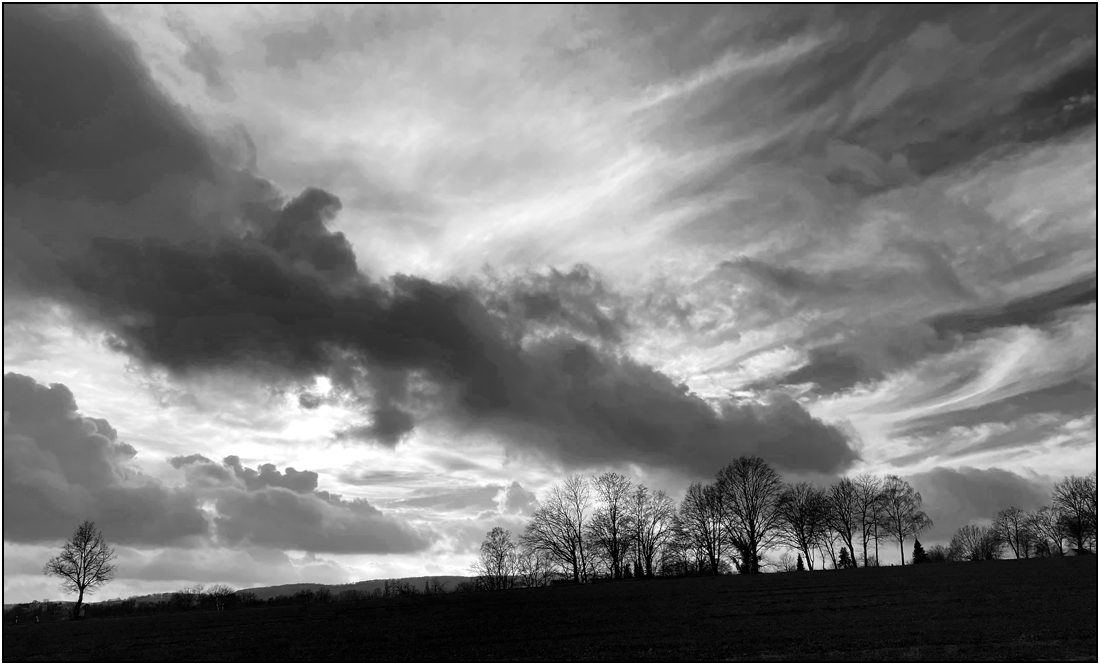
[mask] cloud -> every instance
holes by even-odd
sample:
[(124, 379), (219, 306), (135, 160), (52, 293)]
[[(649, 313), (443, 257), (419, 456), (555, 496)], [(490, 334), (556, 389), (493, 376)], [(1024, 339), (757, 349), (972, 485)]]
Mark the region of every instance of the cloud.
[(192, 22), (182, 12), (174, 12), (165, 19), (166, 26), (184, 43), (186, 50), (181, 58), (181, 65), (202, 77), (208, 91), (215, 96), (223, 98), (234, 96), (233, 90), (226, 77), (224, 58), (220, 52), (209, 39), (203, 36)]
[[(10, 102), (5, 110), (4, 183), (32, 187), (53, 197), (72, 197), (119, 202), (132, 201), (181, 171), (203, 176), (210, 174), (208, 147), (178, 106), (157, 92), (133, 45), (119, 38), (96, 9), (88, 6), (66, 7), (9, 7), (4, 9), (4, 95)], [(42, 85), (42, 81), (51, 81), (56, 85)]]
[(178, 469), (188, 465), (200, 462), (209, 464), (213, 463), (213, 461), (199, 454), (193, 454), (185, 456), (175, 456), (168, 459), (168, 461), (172, 467)]
[(117, 440), (117, 434), (105, 420), (82, 417), (71, 392), (63, 385), (42, 386), (29, 377), (8, 372), (4, 377), (4, 539), (16, 542), (38, 542), (66, 538), (83, 519), (92, 519), (114, 542), (159, 545), (184, 542), (207, 535), (208, 525), (192, 493), (163, 485), (126, 464), (137, 454), (134, 448)]
[(214, 525), (219, 543), (233, 547), (250, 545), (332, 553), (410, 553), (424, 549), (430, 543), (426, 536), (397, 519), (384, 514), (364, 499), (349, 500), (321, 491), (303, 495), (280, 487), (264, 487), (253, 491), (228, 488), (216, 492)]
[[(117, 432), (104, 420), (81, 416), (72, 393), (63, 385), (42, 386), (29, 377), (8, 372), (4, 377), (4, 540), (29, 543), (63, 539), (84, 519), (94, 520), (112, 542), (138, 546), (190, 545), (195, 548), (212, 542), (232, 547), (253, 545), (320, 552), (362, 553), (411, 552), (428, 547), (430, 537), (360, 499), (348, 500), (318, 488), (318, 473), (287, 468), (281, 473), (273, 464), (262, 464), (256, 469), (243, 466), (237, 456), (227, 456), (222, 466), (199, 454), (169, 458), (170, 466), (183, 470), (187, 483), (175, 488), (138, 472), (127, 464), (138, 451), (117, 439)], [(212, 503), (213, 519), (199, 506)]]
[[(722, 416), (659, 372), (566, 337), (541, 338), (526, 346), (469, 289), (401, 274), (377, 283), (361, 274), (347, 238), (327, 227), (342, 204), (336, 196), (312, 187), (288, 201), (267, 181), (241, 174), (223, 177), (234, 222), (213, 230), (194, 220), (187, 240), (163, 235), (155, 225), (136, 238), (78, 224), (75, 214), (57, 220), (70, 236), (89, 234), (78, 253), (54, 244), (55, 235), (33, 225), (24, 230), (57, 255), (58, 281), (31, 293), (63, 302), (111, 333), (111, 348), (178, 374), (232, 367), (278, 385), (311, 383), (316, 375), (330, 375), (336, 388), (363, 401), (374, 422), (356, 432), (392, 445), (410, 430), (414, 416), (430, 415), (460, 422), (501, 423), (517, 447), (527, 445), (518, 432), (531, 425), (542, 432), (540, 453), (557, 454), (570, 465), (616, 458), (708, 470), (737, 450), (752, 450), (768, 456), (774, 450), (783, 465), (837, 470), (856, 458), (839, 431), (809, 417), (795, 404), (730, 409)], [(607, 294), (589, 270), (530, 277), (522, 302), (523, 318), (550, 327), (578, 328), (614, 340), (615, 323), (597, 305)], [(146, 85), (136, 89), (151, 103), (134, 105), (190, 136), (191, 129), (158, 90)], [(106, 53), (114, 38), (106, 31), (91, 36)], [(198, 178), (195, 162), (179, 162), (183, 177)], [(23, 45), (27, 50), (47, 48), (52, 35), (43, 33), (44, 44)], [(17, 270), (33, 274), (38, 266), (19, 262)], [(796, 424), (764, 422), (774, 414)], [(118, 75), (145, 76), (125, 69)]]
[(536, 495), (532, 492), (523, 488), (518, 481), (513, 481), (509, 486), (503, 489), (499, 495), (499, 504), (501, 512), (507, 514), (528, 514), (532, 512), (537, 502)]
[(235, 476), (244, 482), (245, 487), (250, 490), (254, 490), (266, 487), (281, 487), (299, 493), (309, 493), (317, 489), (318, 473), (311, 471), (297, 471), (292, 467), (287, 467), (283, 473), (279, 472), (273, 464), (261, 464), (257, 470), (241, 466), (238, 456), (227, 456), (222, 463), (233, 470)]
[(912, 475), (908, 479), (915, 489), (921, 493), (923, 501), (922, 509), (935, 521), (934, 527), (921, 537), (930, 540), (947, 541), (959, 527), (969, 524), (991, 521), (1000, 510), (1013, 506), (1025, 510), (1034, 510), (1049, 503), (1053, 481), (1043, 477), (1023, 475), (999, 468), (978, 469), (964, 466), (956, 469), (937, 467), (929, 471)]

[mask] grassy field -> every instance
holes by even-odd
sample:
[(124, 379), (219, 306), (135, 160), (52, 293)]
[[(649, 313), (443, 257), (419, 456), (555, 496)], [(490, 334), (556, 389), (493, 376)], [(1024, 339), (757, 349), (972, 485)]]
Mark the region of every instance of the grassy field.
[(392, 601), (253, 609), (3, 627), (3, 661), (162, 661), (166, 660), (333, 661), (609, 660), (620, 661), (714, 660), (1093, 661), (1097, 658), (1097, 558), (1069, 557), (1055, 559), (926, 565), (860, 570), (646, 581), (402, 599)]

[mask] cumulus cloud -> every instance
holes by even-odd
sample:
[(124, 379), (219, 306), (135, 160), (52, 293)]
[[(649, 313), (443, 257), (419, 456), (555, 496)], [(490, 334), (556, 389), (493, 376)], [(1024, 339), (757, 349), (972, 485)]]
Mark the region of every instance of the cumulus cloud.
[[(387, 515), (362, 499), (349, 500), (318, 488), (318, 473), (288, 467), (281, 473), (272, 463), (246, 468), (237, 456), (228, 456), (221, 465), (199, 454), (169, 458), (170, 466), (183, 470), (187, 482), (176, 488), (144, 475), (127, 464), (138, 451), (117, 439), (117, 432), (103, 419), (83, 417), (70, 390), (62, 384), (43, 386), (29, 377), (8, 372), (4, 378), (5, 412), (4, 435), (4, 539), (13, 542), (40, 542), (65, 538), (80, 521), (91, 518), (116, 543), (144, 546), (220, 544), (224, 546), (258, 546), (324, 552), (359, 553), (410, 552), (428, 547), (430, 535)], [(213, 519), (199, 506), (212, 502)]]
[(223, 461), (224, 465), (232, 469), (236, 477), (244, 482), (245, 487), (250, 490), (254, 490), (266, 487), (281, 487), (299, 493), (309, 493), (317, 489), (318, 473), (311, 471), (298, 471), (291, 467), (287, 467), (283, 473), (279, 472), (273, 464), (261, 464), (257, 470), (242, 466), (237, 456), (228, 456)]
[(518, 481), (513, 481), (510, 485), (503, 489), (498, 496), (500, 509), (502, 513), (509, 514), (527, 514), (532, 511), (537, 502), (536, 495), (532, 492), (522, 487)]
[(118, 440), (116, 431), (104, 420), (84, 417), (78, 410), (74, 396), (63, 384), (41, 385), (30, 377), (7, 372), (4, 377), (4, 539), (16, 542), (35, 542), (66, 538), (83, 519), (92, 519), (117, 542), (156, 545), (188, 541), (207, 535), (208, 525), (192, 492), (166, 486), (132, 468), (128, 463), (136, 454), (134, 448)]

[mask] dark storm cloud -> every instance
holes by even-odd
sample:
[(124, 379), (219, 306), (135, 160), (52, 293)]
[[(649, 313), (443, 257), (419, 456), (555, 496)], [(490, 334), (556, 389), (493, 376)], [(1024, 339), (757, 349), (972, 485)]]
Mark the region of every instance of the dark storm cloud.
[(629, 327), (626, 304), (622, 298), (606, 287), (597, 272), (589, 266), (577, 265), (567, 272), (551, 268), (546, 274), (530, 272), (509, 280), (493, 279), (483, 287), (486, 292), (483, 297), (489, 310), (502, 318), (510, 329), (515, 330), (517, 335), (540, 330), (566, 330), (579, 336), (606, 342), (622, 342), (624, 330)]
[[(630, 460), (709, 473), (736, 454), (753, 451), (789, 469), (837, 471), (857, 458), (840, 431), (810, 417), (798, 404), (778, 397), (765, 405), (728, 406), (720, 413), (660, 372), (552, 331), (573, 329), (606, 341), (616, 339), (621, 320), (599, 306), (615, 301), (587, 269), (530, 278), (512, 300), (523, 321), (545, 326), (533, 340), (483, 304), (474, 290), (401, 274), (376, 284), (362, 274), (347, 239), (326, 227), (342, 204), (336, 196), (312, 187), (289, 201), (262, 179), (222, 170), (205, 194), (220, 205), (201, 214), (192, 201), (176, 223), (142, 223), (151, 209), (123, 208), (111, 215), (122, 225), (85, 224), (80, 210), (32, 200), (22, 212), (21, 232), (57, 259), (42, 265), (5, 247), (5, 276), (14, 275), (30, 294), (62, 302), (110, 333), (112, 348), (175, 373), (234, 367), (276, 384), (311, 384), (317, 375), (329, 375), (336, 389), (361, 400), (373, 421), (358, 433), (392, 445), (413, 426), (412, 418), (427, 398), (409, 383), (410, 375), (442, 389), (429, 406), (464, 426), (510, 434), (508, 446), (532, 448), (570, 464)], [(31, 77), (5, 77), (5, 94), (20, 100), (21, 112), (5, 124), (5, 149), (32, 151), (37, 142), (53, 144), (53, 181), (112, 191), (100, 178), (129, 178), (125, 171), (64, 170), (69, 153), (82, 160), (92, 138), (58, 142), (40, 127), (37, 107), (59, 105), (96, 118), (85, 97), (67, 99), (67, 81), (82, 78), (85, 69), (108, 70), (127, 100), (134, 127), (159, 127), (175, 144), (152, 132), (123, 133), (123, 124), (90, 125), (109, 156), (166, 152), (161, 168), (144, 170), (138, 182), (152, 192), (169, 175), (197, 183), (211, 157), (172, 104), (148, 83), (148, 76), (92, 9), (86, 33), (68, 22), (55, 32), (47, 9), (21, 8), (11, 16), (36, 28), (37, 41), (5, 42), (5, 67), (51, 57), (73, 30), (100, 59), (74, 58), (57, 68), (54, 93), (43, 98)], [(233, 503), (240, 516), (261, 509)], [(52, 279), (29, 279), (55, 266)], [(272, 500), (292, 501), (269, 487)]]
[(353, 426), (337, 432), (335, 438), (339, 440), (355, 440), (379, 443), (391, 447), (396, 446), (404, 436), (414, 429), (415, 423), (412, 415), (406, 411), (391, 405), (370, 409), (371, 420), (369, 424)]
[(84, 519), (93, 519), (115, 542), (151, 545), (171, 544), (207, 534), (208, 526), (192, 493), (165, 486), (125, 465), (137, 453), (132, 447), (117, 440), (117, 434), (105, 420), (82, 417), (71, 391), (61, 383), (44, 386), (27, 376), (7, 372), (4, 377), (4, 538), (13, 542), (33, 542), (63, 539)]
[(923, 496), (923, 509), (934, 521), (934, 528), (921, 535), (921, 539), (944, 541), (949, 540), (957, 528), (968, 524), (991, 521), (999, 510), (1012, 507), (1031, 511), (1050, 503), (1049, 493), (1054, 483), (1045, 478), (1029, 478), (1010, 471), (996, 468), (982, 469), (963, 467), (956, 469), (937, 467), (929, 471), (912, 475), (908, 479), (914, 488)]
[(134, 47), (117, 36), (96, 8), (88, 6), (4, 6), (4, 183), (19, 186), (33, 185), (51, 196), (120, 202), (133, 200), (180, 171), (208, 176), (211, 166), (206, 145), (174, 103), (157, 92)]

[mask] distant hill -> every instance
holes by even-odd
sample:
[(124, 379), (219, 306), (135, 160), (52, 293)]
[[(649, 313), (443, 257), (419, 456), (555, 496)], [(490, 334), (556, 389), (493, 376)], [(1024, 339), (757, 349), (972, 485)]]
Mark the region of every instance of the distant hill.
[[(254, 593), (259, 600), (264, 600), (280, 596), (289, 596), (302, 590), (311, 590), (328, 589), (334, 596), (343, 591), (350, 590), (363, 591), (369, 593), (384, 587), (387, 579), (376, 579), (341, 585), (329, 585), (313, 583), (304, 583), (242, 589)], [(426, 582), (435, 581), (443, 584), (447, 591), (453, 591), (457, 584), (473, 578), (461, 576), (422, 576), (416, 577), (399, 578), (397, 581), (408, 583), (418, 589), (424, 589)]]
[[(376, 589), (382, 589), (387, 581), (395, 578), (362, 581), (341, 585), (330, 585), (315, 583), (302, 583), (240, 589), (254, 593), (259, 600), (265, 600), (279, 596), (290, 596), (302, 590), (312, 590), (327, 589), (335, 596), (342, 591), (355, 590), (371, 593)], [(426, 582), (435, 581), (443, 584), (447, 591), (453, 591), (457, 584), (474, 578), (461, 576), (423, 576), (400, 578), (396, 581), (409, 583), (419, 590), (424, 588)], [(163, 602), (170, 599), (172, 592), (131, 597), (139, 604)], [(119, 598), (90, 602), (89, 605), (118, 603), (125, 599)], [(6, 612), (16, 604), (4, 604), (3, 608)], [(72, 605), (72, 600), (60, 602)]]

